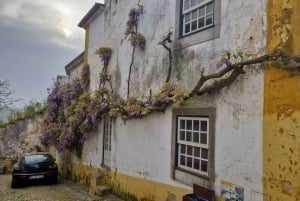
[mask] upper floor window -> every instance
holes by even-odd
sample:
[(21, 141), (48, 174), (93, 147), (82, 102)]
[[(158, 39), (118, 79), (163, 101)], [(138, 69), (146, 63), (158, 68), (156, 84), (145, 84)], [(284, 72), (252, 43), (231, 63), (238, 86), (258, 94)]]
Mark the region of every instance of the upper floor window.
[(174, 48), (175, 50), (185, 48), (191, 46), (214, 39), (220, 37), (221, 13), (221, 0), (177, 0), (176, 8), (175, 35)]
[(182, 13), (183, 18), (182, 35), (184, 36), (193, 33), (211, 26), (214, 24), (214, 1), (212, 0), (183, 0)]

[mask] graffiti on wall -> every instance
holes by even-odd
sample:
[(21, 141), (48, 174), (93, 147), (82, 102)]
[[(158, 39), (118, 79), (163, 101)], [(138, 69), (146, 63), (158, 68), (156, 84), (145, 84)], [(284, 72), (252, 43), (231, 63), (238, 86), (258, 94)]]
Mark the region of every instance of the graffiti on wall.
[(238, 186), (229, 182), (225, 181), (221, 181), (221, 195), (224, 199), (226, 201), (244, 201), (244, 188), (240, 186)]

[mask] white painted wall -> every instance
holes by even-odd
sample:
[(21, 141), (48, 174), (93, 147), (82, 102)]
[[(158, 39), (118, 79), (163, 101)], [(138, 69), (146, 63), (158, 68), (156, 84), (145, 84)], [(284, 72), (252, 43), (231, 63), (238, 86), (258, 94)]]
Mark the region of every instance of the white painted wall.
[[(250, 200), (252, 191), (262, 192), (262, 125), (263, 93), (263, 75), (262, 71), (256, 69), (248, 71), (237, 80), (233, 85), (215, 94), (198, 98), (191, 104), (196, 107), (216, 107), (216, 116), (215, 171), (216, 176), (215, 180), (216, 194), (220, 193), (220, 181), (224, 180), (242, 186), (245, 191), (245, 200)], [(188, 56), (194, 53), (194, 57), (183, 62), (185, 67), (181, 69), (181, 80), (176, 80), (176, 72), (172, 73), (171, 81), (185, 88), (193, 88), (199, 77), (201, 69), (205, 67), (205, 72), (216, 72), (215, 64), (221, 54), (225, 51), (240, 51), (256, 55), (263, 54), (266, 41), (266, 2), (262, 0), (249, 1), (245, 0), (221, 0), (221, 37), (181, 50), (181, 54)], [(113, 147), (113, 165), (112, 169), (124, 174), (181, 187), (188, 187), (173, 180), (171, 176), (171, 137), (175, 134), (171, 132), (172, 111), (169, 109), (164, 113), (153, 114), (141, 120), (130, 120), (125, 123), (119, 118), (114, 124)], [(167, 71), (167, 53), (162, 47), (157, 45), (163, 35), (167, 33), (170, 26), (175, 27), (176, 10), (175, 0), (153, 0), (151, 1), (143, 1), (145, 13), (141, 18), (139, 25), (139, 31), (147, 38), (147, 47), (144, 53), (137, 51), (135, 56), (131, 84), (131, 95), (141, 97), (148, 94), (151, 88), (154, 93), (158, 92), (165, 79)], [(94, 54), (95, 50), (104, 46), (110, 46), (113, 50), (113, 56), (108, 68), (112, 76), (114, 89), (126, 99), (128, 70), (131, 59), (132, 48), (124, 35), (127, 18), (130, 8), (135, 7), (136, 1), (118, 1), (117, 5), (107, 2), (107, 9), (91, 23), (88, 62), (91, 68), (91, 87), (94, 91), (98, 85), (98, 75), (103, 66), (98, 56)], [(101, 163), (102, 158), (102, 133), (100, 127), (98, 133), (85, 143), (84, 153), (83, 157), (86, 164), (91, 164), (98, 167)]]

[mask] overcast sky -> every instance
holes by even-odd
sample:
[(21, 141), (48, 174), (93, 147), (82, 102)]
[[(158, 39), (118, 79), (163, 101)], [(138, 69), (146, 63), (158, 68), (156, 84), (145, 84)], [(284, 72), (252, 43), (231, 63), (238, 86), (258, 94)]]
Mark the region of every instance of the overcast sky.
[(47, 95), (47, 90), (52, 84), (57, 75), (65, 75), (64, 66), (81, 53), (84, 49), (84, 29), (78, 27), (77, 24), (94, 4), (96, 2), (103, 4), (104, 0), (9, 0), (0, 0), (0, 80), (8, 79), (10, 82), (10, 89), (15, 90), (14, 97), (23, 99), (18, 104), (18, 106), (26, 104), (30, 101), (41, 101), (45, 99)]

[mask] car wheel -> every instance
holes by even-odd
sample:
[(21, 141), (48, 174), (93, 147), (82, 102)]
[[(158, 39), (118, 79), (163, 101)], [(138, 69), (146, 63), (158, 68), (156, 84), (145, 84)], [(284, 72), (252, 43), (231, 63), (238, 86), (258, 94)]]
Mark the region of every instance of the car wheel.
[(12, 181), (11, 184), (11, 188), (16, 188), (20, 186), (15, 182)]
[(53, 177), (51, 180), (51, 184), (57, 184), (58, 182), (57, 177)]

